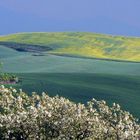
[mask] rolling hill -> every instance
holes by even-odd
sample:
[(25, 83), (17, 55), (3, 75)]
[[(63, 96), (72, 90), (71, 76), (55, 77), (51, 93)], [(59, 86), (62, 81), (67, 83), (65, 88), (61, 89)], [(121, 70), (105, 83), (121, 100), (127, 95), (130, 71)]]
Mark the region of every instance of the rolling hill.
[(124, 109), (129, 111), (135, 115), (136, 117), (140, 118), (140, 62), (140, 49), (139, 45), (140, 43), (140, 39), (136, 38), (113, 36), (89, 33), (19, 33), (21, 34), (16, 34), (4, 36), (0, 36), (0, 60), (4, 63), (3, 67), (3, 71), (7, 72), (14, 73), (19, 76), (22, 82), (16, 85), (11, 85), (20, 88), (21, 88), (28, 93), (35, 91), (40, 92), (47, 91), (49, 95), (53, 96), (57, 94), (68, 98), (76, 102), (81, 102), (85, 103), (92, 98), (95, 98), (99, 100), (104, 99), (110, 104), (114, 102), (119, 103)]
[(140, 38), (127, 37), (119, 36), (115, 36), (99, 34), (92, 33), (72, 32), (64, 32), (60, 33), (21, 33), (4, 36), (0, 36), (0, 45), (5, 45), (3, 46), (11, 47), (18, 50), (19, 49), (22, 51), (44, 51), (57, 55), (65, 55), (72, 56), (87, 57), (105, 59), (122, 60), (140, 62)]

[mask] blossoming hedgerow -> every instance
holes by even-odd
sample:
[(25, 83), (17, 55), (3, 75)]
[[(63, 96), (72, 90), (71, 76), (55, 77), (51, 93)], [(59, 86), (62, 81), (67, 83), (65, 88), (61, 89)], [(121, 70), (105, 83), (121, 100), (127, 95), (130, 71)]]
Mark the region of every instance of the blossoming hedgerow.
[(43, 92), (41, 97), (35, 93), (32, 94), (32, 96), (29, 96), (21, 90), (17, 91), (16, 89), (10, 88), (5, 88), (4, 86), (0, 86), (0, 139), (3, 140), (37, 140), (97, 140), (140, 140), (140, 126), (137, 121), (129, 112), (123, 111), (119, 105), (114, 103), (112, 107), (107, 106), (106, 101), (98, 101), (94, 99), (89, 102), (85, 105), (80, 103), (76, 104), (72, 102), (67, 99), (57, 96), (53, 97), (49, 97), (48, 95)]

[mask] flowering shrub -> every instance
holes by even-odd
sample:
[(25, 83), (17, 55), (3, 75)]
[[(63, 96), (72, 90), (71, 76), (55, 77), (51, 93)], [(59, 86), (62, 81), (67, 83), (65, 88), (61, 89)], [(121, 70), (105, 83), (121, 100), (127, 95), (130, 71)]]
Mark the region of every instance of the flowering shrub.
[(107, 106), (105, 101), (98, 101), (94, 99), (89, 102), (85, 105), (80, 103), (76, 104), (72, 102), (67, 99), (57, 96), (53, 97), (49, 97), (48, 95), (43, 92), (41, 97), (35, 93), (32, 94), (32, 96), (29, 96), (20, 89), (19, 91), (13, 88), (5, 88), (4, 86), (0, 86), (0, 139), (3, 140), (64, 140), (123, 140), (125, 139), (130, 140), (138, 140), (140, 137), (140, 126), (135, 118), (128, 112), (121, 110), (120, 106), (114, 103), (111, 107)]

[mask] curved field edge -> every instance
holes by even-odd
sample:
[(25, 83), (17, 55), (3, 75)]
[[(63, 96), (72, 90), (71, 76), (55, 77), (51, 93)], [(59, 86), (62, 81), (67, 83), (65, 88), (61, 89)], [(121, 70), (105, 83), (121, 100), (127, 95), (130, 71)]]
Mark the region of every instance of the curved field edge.
[(60, 32), (56, 33), (22, 33), (4, 36), (0, 36), (0, 43), (4, 42), (9, 43), (17, 43), (17, 46), (21, 46), (21, 44), (28, 44), (23, 47), (30, 47), (27, 45), (36, 45), (36, 48), (40, 47), (42, 50), (42, 47), (47, 48), (49, 52), (53, 53), (57, 53), (71, 55), (75, 55), (89, 57), (107, 59), (120, 60), (133, 61), (140, 62), (140, 38), (136, 38), (119, 36), (115, 36), (98, 34), (93, 33), (73, 32)]
[(3, 54), (6, 56), (0, 59), (3, 63), (3, 70), (4, 72), (23, 73), (40, 73), (44, 72), (49, 73), (100, 73), (124, 75), (140, 75), (140, 67), (139, 63), (119, 62), (110, 61), (104, 60), (86, 59), (82, 58), (66, 57), (62, 56), (57, 56), (48, 54), (44, 56), (34, 56), (28, 53), (22, 53), (7, 51), (7, 48), (4, 52), (3, 50)]

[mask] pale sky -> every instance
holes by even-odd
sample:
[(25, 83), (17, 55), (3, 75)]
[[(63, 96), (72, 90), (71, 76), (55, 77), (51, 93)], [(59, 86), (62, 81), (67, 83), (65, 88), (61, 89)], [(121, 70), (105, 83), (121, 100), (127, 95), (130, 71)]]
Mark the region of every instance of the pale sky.
[(95, 32), (100, 33), (117, 35), (136, 36), (140, 36), (140, 0), (0, 0), (0, 35), (21, 32), (45, 32), (72, 31), (91, 32)]

